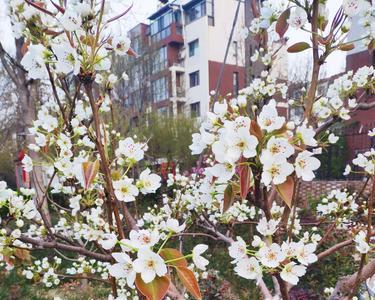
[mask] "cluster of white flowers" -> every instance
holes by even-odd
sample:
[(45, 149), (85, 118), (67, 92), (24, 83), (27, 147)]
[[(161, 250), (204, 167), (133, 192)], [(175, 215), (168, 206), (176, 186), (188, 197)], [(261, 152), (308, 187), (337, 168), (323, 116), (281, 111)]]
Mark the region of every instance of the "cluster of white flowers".
[(354, 213), (358, 212), (359, 206), (356, 202), (356, 193), (350, 194), (346, 189), (342, 190), (336, 189), (331, 191), (328, 195), (321, 200), (316, 209), (319, 215), (324, 216), (325, 218), (329, 217), (333, 218), (337, 218), (336, 222), (337, 222), (343, 226), (350, 223), (350, 218)]
[[(50, 32), (57, 31), (62, 28), (67, 32), (74, 32), (74, 36), (77, 40), (77, 44), (81, 44), (87, 38), (85, 27), (89, 26), (89, 22), (94, 20), (96, 3), (78, 2), (74, 1), (67, 3), (67, 5), (63, 10), (59, 10), (55, 5), (48, 1), (40, 1), (37, 5), (43, 8), (50, 13), (48, 14), (23, 1), (15, 0), (10, 0), (9, 7), (13, 31), (18, 38), (22, 35), (28, 37), (35, 33), (35, 26), (31, 30), (30, 26), (40, 23), (49, 28)], [(87, 53), (83, 53), (80, 47), (75, 48), (73, 40), (66, 35), (58, 35), (55, 39), (50, 39), (51, 43), (48, 48), (41, 44), (33, 44), (29, 45), (28, 50), (21, 63), (28, 72), (30, 77), (34, 79), (47, 79), (49, 75), (46, 63), (55, 70), (56, 74), (72, 74), (77, 75), (81, 69), (89, 64)], [(108, 71), (111, 66), (110, 53), (113, 51), (117, 55), (124, 55), (128, 53), (130, 46), (130, 40), (126, 34), (117, 33), (106, 43), (105, 47), (100, 47), (95, 53), (94, 61), (95, 61), (94, 69), (97, 71)], [(106, 12), (103, 17), (104, 21), (108, 21), (115, 13), (119, 12), (109, 3), (106, 8)], [(107, 25), (103, 29), (108, 32), (111, 28)], [(42, 31), (38, 34), (43, 34)]]
[(283, 10), (284, 6), (282, 3), (267, 0), (262, 2), (262, 6), (260, 10), (260, 16), (259, 18), (255, 18), (253, 19), (249, 28), (250, 32), (257, 34), (262, 30), (268, 30), (275, 22)]
[[(366, 175), (375, 175), (375, 149), (371, 148), (370, 150), (363, 153), (359, 153), (356, 158), (353, 159), (352, 164), (356, 166), (364, 170), (362, 171), (357, 171)], [(344, 172), (344, 175), (347, 176), (352, 172), (352, 167), (349, 165), (347, 165)]]
[[(18, 221), (17, 227), (23, 227), (23, 218), (29, 220), (33, 219), (40, 220), (40, 215), (32, 199), (32, 197), (35, 193), (34, 189), (27, 189), (21, 188), (20, 193), (15, 192), (7, 187), (6, 182), (0, 180), (0, 209), (5, 208), (7, 212), (6, 217), (11, 216)], [(0, 224), (1, 222), (1, 216), (0, 218)]]
[(236, 265), (234, 270), (240, 276), (247, 279), (258, 280), (263, 277), (263, 273), (272, 273), (279, 272), (282, 279), (287, 282), (294, 285), (298, 283), (300, 277), (305, 275), (307, 266), (317, 261), (317, 257), (314, 253), (316, 249), (316, 242), (308, 242), (304, 239), (298, 242), (288, 241), (284, 241), (281, 246), (275, 243), (269, 242), (269, 239), (276, 230), (278, 222), (274, 220), (267, 221), (265, 218), (260, 220), (256, 230), (267, 240), (263, 241), (258, 235), (254, 236), (251, 245), (253, 249), (248, 249), (249, 247), (241, 237), (237, 237), (237, 240), (230, 245), (229, 250), (229, 255), (234, 259), (233, 263)]
[[(313, 172), (319, 168), (320, 164), (319, 160), (314, 157), (314, 153), (307, 150), (301, 151), (295, 156), (295, 146), (303, 145), (317, 148), (318, 144), (314, 137), (316, 132), (304, 123), (297, 127), (292, 123), (287, 124), (284, 117), (278, 115), (275, 100), (271, 99), (268, 104), (264, 106), (257, 117), (257, 123), (261, 131), (267, 138), (267, 143), (263, 143), (264, 148), (259, 148), (259, 142), (264, 137), (257, 137), (251, 129), (253, 121), (247, 116), (240, 115), (237, 105), (228, 104), (225, 100), (221, 103), (217, 102), (214, 106), (214, 112), (208, 114), (208, 120), (201, 126), (200, 133), (193, 136), (193, 143), (190, 147), (193, 154), (200, 154), (206, 147), (210, 146), (217, 162), (214, 166), (206, 168), (205, 174), (213, 178), (219, 183), (225, 183), (231, 180), (236, 172), (236, 167), (244, 163), (244, 159), (252, 159), (256, 165), (262, 165), (262, 182), (269, 187), (272, 183), (276, 185), (282, 184), (295, 171), (297, 176), (305, 181), (311, 181), (315, 176)], [(289, 162), (292, 156), (294, 156), (294, 163)]]
[(356, 234), (354, 238), (354, 243), (355, 241), (357, 251), (358, 251), (362, 254), (366, 254), (371, 250), (374, 245), (367, 242), (367, 235), (366, 231), (361, 230)]
[[(116, 261), (116, 263), (108, 267), (109, 272), (114, 278), (126, 279), (128, 287), (133, 287), (136, 275), (138, 272), (145, 283), (151, 283), (157, 276), (161, 277), (166, 275), (168, 271), (167, 269), (169, 261), (163, 259), (163, 257), (159, 254), (162, 248), (158, 251), (154, 251), (153, 248), (159, 241), (160, 237), (157, 232), (153, 231), (141, 230), (139, 232), (133, 231), (130, 234), (130, 239), (123, 240), (118, 242), (124, 252), (115, 252), (111, 254)], [(191, 257), (196, 267), (204, 271), (209, 262), (200, 255), (208, 249), (208, 245), (197, 244), (191, 252), (193, 253), (184, 257)], [(127, 252), (133, 252), (133, 251), (137, 252), (137, 257), (134, 261)]]
[(85, 257), (80, 257), (76, 260), (78, 261), (73, 262), (71, 266), (67, 268), (66, 269), (65, 273), (69, 275), (89, 274), (100, 274), (101, 279), (108, 279), (109, 276), (108, 271), (109, 263), (105, 262), (98, 261), (94, 259), (86, 260)]
[[(249, 103), (249, 101), (253, 101), (252, 104), (258, 104), (262, 100), (280, 96), (284, 99), (286, 98), (287, 90), (288, 88), (286, 84), (277, 82), (277, 78), (266, 70), (261, 73), (261, 77), (253, 79), (249, 86), (239, 91), (239, 95), (233, 104), (241, 108), (246, 107)], [(257, 51), (252, 58), (252, 61), (257, 61), (260, 56), (262, 61), (265, 65), (269, 65), (271, 63), (272, 59), (270, 54), (265, 54), (261, 57)], [(260, 53), (263, 53), (262, 49), (260, 49)]]
[(363, 40), (362, 41), (365, 46), (368, 46), (371, 41), (375, 39), (375, 30), (374, 26), (375, 18), (375, 5), (367, 1), (363, 0), (343, 0), (343, 7), (345, 14), (351, 18), (355, 17), (359, 17), (358, 24), (364, 29), (360, 32), (363, 32), (362, 36)]
[(29, 266), (23, 270), (22, 274), (28, 279), (38, 281), (38, 280), (42, 281), (45, 286), (48, 287), (56, 286), (60, 284), (59, 274), (56, 274), (56, 270), (58, 269), (62, 262), (61, 258), (57, 257), (53, 257), (53, 261), (49, 261), (48, 258), (43, 258), (42, 260), (38, 260), (34, 261), (33, 265)]
[(357, 90), (360, 88), (366, 88), (372, 85), (375, 81), (375, 73), (373, 67), (365, 66), (360, 68), (354, 73), (350, 71), (335, 80), (329, 87), (325, 97), (323, 96), (314, 103), (313, 112), (319, 121), (323, 121), (333, 116), (336, 116), (344, 120), (350, 119), (350, 111), (355, 109), (358, 105), (356, 100), (357, 94)]

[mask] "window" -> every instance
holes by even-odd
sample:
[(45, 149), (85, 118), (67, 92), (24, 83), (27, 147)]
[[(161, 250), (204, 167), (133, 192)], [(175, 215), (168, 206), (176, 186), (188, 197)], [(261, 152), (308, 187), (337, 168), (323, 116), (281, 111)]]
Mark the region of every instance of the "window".
[(214, 0), (207, 0), (206, 3), (206, 8), (208, 19), (208, 23), (210, 26), (214, 26), (215, 25), (214, 12)]
[(190, 105), (191, 117), (199, 117), (200, 115), (200, 102), (195, 102), (197, 103), (194, 103)]
[(150, 30), (152, 42), (156, 42), (161, 40), (164, 39), (170, 35), (171, 35), (171, 24), (174, 22), (178, 23), (176, 24), (181, 24), (181, 12), (179, 11), (170, 11), (159, 17), (152, 22), (150, 26)]
[(190, 82), (190, 87), (198, 86), (200, 84), (199, 71), (197, 71), (189, 74)]
[(163, 70), (167, 68), (167, 48), (168, 47), (164, 46), (155, 51), (155, 52), (151, 60), (152, 64), (152, 74), (154, 74)]
[(168, 107), (162, 107), (157, 109), (157, 113), (162, 116), (167, 116), (168, 114)]
[(162, 101), (168, 99), (169, 95), (168, 88), (168, 81), (166, 77), (163, 77), (159, 79), (152, 82), (152, 93), (153, 101), (156, 102)]
[(186, 13), (187, 23), (190, 23), (206, 15), (206, 5), (205, 1), (203, 1), (187, 9)]
[(195, 56), (197, 54), (199, 46), (199, 40), (197, 39), (189, 43), (189, 57)]
[(152, 35), (156, 34), (169, 26), (173, 21), (173, 16), (171, 11), (159, 17), (151, 23), (151, 35)]
[(238, 95), (239, 89), (239, 74), (238, 72), (234, 72), (233, 75), (233, 93), (236, 97)]

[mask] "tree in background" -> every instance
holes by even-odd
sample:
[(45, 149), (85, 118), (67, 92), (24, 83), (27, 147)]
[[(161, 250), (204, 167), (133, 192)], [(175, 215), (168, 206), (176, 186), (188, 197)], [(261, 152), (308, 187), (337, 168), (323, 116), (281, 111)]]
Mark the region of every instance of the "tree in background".
[(197, 130), (198, 122), (196, 119), (188, 117), (182, 114), (175, 117), (170, 117), (162, 114), (152, 113), (153, 114), (146, 115), (140, 121), (140, 126), (130, 131), (131, 134), (135, 134), (143, 140), (148, 140), (148, 149), (147, 154), (151, 161), (166, 160), (169, 162), (173, 162), (177, 165), (179, 165), (181, 170), (187, 170), (195, 165), (195, 159), (191, 154), (189, 147), (191, 140), (187, 138), (191, 136)]

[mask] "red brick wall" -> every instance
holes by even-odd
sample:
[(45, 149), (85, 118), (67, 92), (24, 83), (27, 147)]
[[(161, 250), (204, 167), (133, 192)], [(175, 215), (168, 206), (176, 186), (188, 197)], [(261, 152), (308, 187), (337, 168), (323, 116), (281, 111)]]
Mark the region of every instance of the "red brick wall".
[[(239, 91), (245, 87), (245, 67), (238, 66), (234, 65), (226, 64), (224, 69), (224, 73), (219, 94), (223, 96), (227, 95), (229, 93), (233, 93), (233, 73), (238, 71), (239, 75)], [(209, 90), (211, 91), (216, 89), (217, 81), (218, 80), (222, 63), (219, 62), (209, 61)]]
[[(359, 180), (355, 181), (320, 181), (302, 182), (299, 189), (298, 197), (299, 201), (300, 201), (306, 205), (308, 200), (312, 198), (319, 198), (327, 194), (334, 189), (343, 189), (347, 188), (348, 190), (352, 192), (356, 191), (357, 193), (363, 188), (364, 182)], [(371, 185), (368, 185), (365, 190), (365, 194), (370, 192)]]

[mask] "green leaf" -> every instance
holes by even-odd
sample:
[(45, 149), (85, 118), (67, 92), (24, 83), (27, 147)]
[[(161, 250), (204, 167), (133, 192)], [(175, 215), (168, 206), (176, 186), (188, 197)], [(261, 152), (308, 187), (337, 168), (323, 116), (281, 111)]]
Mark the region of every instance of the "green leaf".
[(138, 273), (136, 277), (135, 283), (137, 288), (147, 299), (148, 300), (162, 300), (165, 296), (166, 295), (170, 285), (170, 279), (168, 276), (158, 277), (157, 275), (153, 281), (149, 283), (145, 283), (142, 279), (139, 273)]
[(199, 287), (197, 280), (194, 274), (191, 270), (186, 267), (177, 267), (176, 269), (179, 277), (181, 281), (185, 287), (191, 294), (194, 298), (198, 300), (202, 299), (201, 293)]
[(283, 37), (288, 29), (289, 25), (287, 21), (289, 19), (290, 13), (290, 8), (288, 8), (280, 15), (276, 23), (275, 31), (279, 34), (280, 38), (284, 38)]
[(171, 248), (163, 248), (159, 253), (160, 256), (166, 261), (171, 260), (175, 260), (168, 263), (168, 264), (180, 267), (187, 267), (187, 261), (184, 257), (183, 259), (183, 254), (179, 251), (175, 249)]
[(286, 181), (283, 183), (279, 185), (276, 185), (276, 188), (278, 193), (282, 199), (288, 206), (290, 208), (291, 208), (294, 191), (295, 184), (294, 180), (292, 176), (288, 176)]
[(311, 47), (308, 43), (304, 42), (299, 42), (289, 47), (287, 50), (290, 53), (296, 53), (301, 52), (307, 49), (311, 48)]

